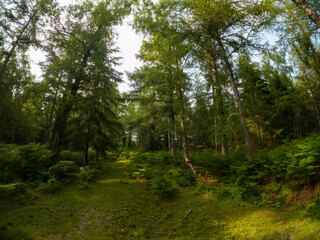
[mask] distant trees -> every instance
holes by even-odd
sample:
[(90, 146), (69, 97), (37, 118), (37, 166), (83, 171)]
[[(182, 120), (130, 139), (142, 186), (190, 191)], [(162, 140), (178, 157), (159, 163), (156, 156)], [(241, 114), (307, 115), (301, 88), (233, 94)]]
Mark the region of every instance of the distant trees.
[[(118, 0), (87, 1), (61, 8), (55, 0), (10, 0), (0, 3), (0, 142), (16, 143), (43, 142), (54, 154), (54, 161), (58, 160), (61, 149), (83, 152), (84, 161), (87, 165), (91, 149), (97, 157), (106, 155), (106, 150), (116, 148), (120, 144), (124, 147), (133, 147), (135, 141), (138, 148), (143, 151), (167, 150), (173, 155), (178, 151), (182, 151), (188, 167), (195, 172), (192, 162), (192, 151), (208, 149), (225, 154), (244, 145), (250, 162), (254, 160), (253, 152), (257, 149), (281, 144), (285, 140), (303, 136), (320, 129), (320, 58), (318, 32), (319, 7), (316, 1), (293, 0), (289, 1), (239, 1), (219, 0), (213, 1), (163, 0), (156, 3), (151, 0), (140, 1)], [(114, 69), (119, 60), (115, 55), (116, 27), (131, 11), (134, 5), (134, 29), (145, 36), (138, 56), (145, 64), (128, 75), (133, 91), (121, 95), (117, 89), (117, 82), (121, 81), (121, 74)], [(42, 49), (47, 55), (47, 62), (40, 64), (44, 72), (41, 82), (36, 82), (30, 71), (30, 61), (26, 53), (31, 46)], [(264, 34), (270, 29), (280, 38), (271, 48)]]
[[(158, 124), (167, 124), (167, 129), (171, 129), (166, 134), (166, 127), (159, 129), (158, 135), (175, 136), (173, 143), (183, 147), (184, 137), (188, 142), (184, 150), (190, 146), (194, 149), (209, 148), (225, 153), (230, 149), (238, 148), (244, 139), (248, 161), (253, 161), (253, 149), (280, 144), (282, 140), (303, 136), (315, 129), (315, 120), (319, 120), (319, 104), (315, 93), (317, 87), (314, 72), (317, 73), (318, 52), (313, 45), (317, 40), (312, 35), (300, 14), (292, 14), (292, 4), (269, 1), (255, 1), (251, 2), (237, 1), (162, 1), (156, 4), (149, 0), (139, 5), (135, 15), (135, 28), (146, 35), (139, 56), (148, 64), (148, 72), (136, 71), (132, 78), (142, 89), (134, 85), (134, 93), (143, 93), (148, 85), (150, 101), (163, 103), (162, 112), (165, 108), (168, 112), (154, 122), (156, 130)], [(291, 49), (290, 54), (303, 63), (305, 67), (294, 65), (287, 61), (289, 52), (283, 53), (280, 47), (271, 49), (261, 40), (268, 29), (278, 30), (279, 35), (283, 34), (282, 43)], [(307, 65), (309, 69), (307, 74), (299, 74), (300, 84), (304, 78), (305, 86), (293, 82), (293, 72), (305, 70)], [(145, 110), (149, 114), (147, 104), (137, 97), (136, 102), (140, 103), (139, 111)], [(183, 123), (178, 129), (170, 126), (178, 126), (177, 118), (172, 117), (166, 122), (164, 116), (179, 116)], [(277, 24), (278, 18), (284, 18), (287, 24), (285, 29)], [(294, 31), (297, 27), (306, 40), (302, 41), (298, 32)], [(179, 80), (184, 78), (182, 88), (179, 88)], [(253, 62), (251, 58), (260, 58), (260, 62)], [(139, 140), (139, 126), (136, 126), (137, 132)], [(172, 140), (168, 140), (168, 150)], [(167, 89), (163, 93), (160, 89)]]

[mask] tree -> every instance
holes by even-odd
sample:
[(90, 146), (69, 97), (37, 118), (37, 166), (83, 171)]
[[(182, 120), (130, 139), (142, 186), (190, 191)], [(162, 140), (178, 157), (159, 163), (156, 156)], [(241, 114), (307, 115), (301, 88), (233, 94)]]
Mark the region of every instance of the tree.
[(223, 0), (212, 2), (205, 1), (194, 3), (190, 1), (185, 1), (193, 17), (192, 23), (196, 26), (192, 28), (201, 28), (203, 32), (205, 32), (210, 35), (214, 45), (214, 49), (218, 48), (219, 54), (219, 59), (223, 61), (226, 70), (229, 76), (229, 82), (233, 92), (237, 105), (244, 135), (248, 161), (253, 161), (253, 152), (251, 144), (249, 131), (247, 125), (245, 114), (237, 85), (237, 80), (234, 71), (234, 67), (232, 63), (234, 55), (235, 55), (252, 45), (251, 39), (255, 38), (261, 30), (263, 26), (270, 22), (269, 17), (261, 9), (264, 7), (258, 2), (251, 3), (241, 2), (232, 2)]
[[(316, 24), (317, 28), (320, 28), (320, 14), (315, 11), (317, 10), (315, 10), (311, 7), (310, 6), (306, 0), (292, 0), (292, 1), (297, 7), (301, 9), (308, 18)], [(320, 6), (315, 6), (318, 7)]]
[(179, 17), (179, 13), (172, 11), (173, 4), (169, 1), (163, 1), (156, 5), (153, 4), (152, 1), (146, 1), (137, 12), (135, 16), (135, 29), (148, 35), (149, 41), (144, 42), (140, 54), (146, 62), (162, 65), (167, 75), (167, 79), (172, 82), (175, 90), (178, 96), (178, 101), (180, 112), (180, 122), (182, 146), (185, 160), (187, 164), (194, 173), (196, 173), (190, 158), (188, 149), (186, 128), (185, 125), (185, 110), (186, 98), (185, 94), (188, 84), (188, 77), (184, 70), (185, 67), (188, 62), (188, 49), (192, 47), (185, 42), (187, 38), (185, 34), (181, 33), (178, 25), (174, 24), (179, 23), (175, 20)]
[[(36, 36), (39, 25), (42, 26), (39, 23), (40, 18), (47, 14), (55, 7), (54, 0), (33, 0), (29, 1), (21, 0), (16, 1), (14, 0), (9, 0), (5, 2), (0, 2), (0, 11), (1, 19), (0, 31), (2, 34), (0, 43), (2, 43), (1, 48), (0, 63), (1, 61), (0, 70), (0, 85), (3, 81), (4, 76), (9, 62), (14, 54), (17, 47), (21, 47), (26, 49), (31, 44), (36, 44)], [(4, 60), (2, 63), (2, 57)]]
[(77, 100), (79, 91), (81, 91), (88, 82), (96, 81), (102, 82), (110, 88), (115, 86), (111, 83), (119, 81), (119, 77), (117, 72), (114, 67), (118, 59), (111, 55), (117, 50), (113, 47), (114, 27), (121, 22), (124, 16), (129, 12), (130, 4), (126, 1), (107, 1), (99, 3), (95, 6), (92, 2), (88, 1), (80, 5), (71, 5), (64, 12), (69, 16), (68, 20), (62, 21), (62, 16), (57, 16), (54, 20), (53, 30), (50, 34), (49, 42), (46, 48), (48, 52), (48, 61), (58, 69), (62, 74), (64, 85), (63, 95), (58, 109), (56, 114), (48, 147), (53, 151), (55, 160), (59, 157), (60, 147), (69, 117), (74, 105)]

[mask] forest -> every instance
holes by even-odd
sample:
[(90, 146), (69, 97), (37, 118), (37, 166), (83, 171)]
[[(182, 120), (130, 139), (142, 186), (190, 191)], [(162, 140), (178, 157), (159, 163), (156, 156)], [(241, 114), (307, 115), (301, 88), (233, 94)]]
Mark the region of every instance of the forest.
[[(320, 239), (320, 2), (315, 0), (78, 0), (62, 6), (59, 0), (0, 0), (0, 239)], [(142, 64), (133, 71), (120, 72), (117, 68), (122, 62), (117, 45), (119, 27), (128, 19), (133, 31), (143, 38), (137, 58)], [(45, 60), (40, 65), (42, 74), (39, 80), (31, 70), (30, 48), (45, 53)], [(120, 91), (119, 84), (126, 80), (130, 87), (129, 91)]]

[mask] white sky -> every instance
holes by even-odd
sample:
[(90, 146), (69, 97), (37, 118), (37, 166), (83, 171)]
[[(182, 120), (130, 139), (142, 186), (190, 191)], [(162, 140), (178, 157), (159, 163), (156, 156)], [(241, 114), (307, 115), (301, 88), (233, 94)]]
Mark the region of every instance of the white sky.
[[(119, 90), (122, 92), (129, 90), (128, 81), (126, 76), (125, 71), (131, 72), (137, 67), (141, 66), (143, 64), (134, 57), (138, 53), (142, 41), (142, 37), (137, 35), (132, 29), (129, 25), (130, 17), (127, 17), (122, 25), (117, 28), (119, 34), (117, 42), (117, 45), (120, 51), (117, 55), (123, 58), (121, 61), (121, 65), (116, 68), (118, 71), (123, 73), (123, 77), (124, 83), (119, 84)], [(45, 61), (45, 53), (39, 50), (36, 51), (35, 49), (31, 48), (29, 52), (31, 60), (31, 72), (35, 75), (37, 80), (41, 80), (42, 72), (40, 68), (39, 63)], [(77, 2), (76, 0), (58, 0), (61, 5), (65, 5)]]

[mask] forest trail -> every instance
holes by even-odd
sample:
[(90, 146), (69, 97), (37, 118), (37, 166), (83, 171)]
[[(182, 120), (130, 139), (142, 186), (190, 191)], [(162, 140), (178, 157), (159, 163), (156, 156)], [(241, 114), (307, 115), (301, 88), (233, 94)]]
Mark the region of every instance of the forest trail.
[(131, 166), (129, 161), (119, 161), (104, 165), (98, 181), (87, 186), (67, 186), (53, 194), (34, 193), (33, 199), (14, 204), (10, 203), (0, 203), (0, 230), (6, 230), (0, 235), (0, 239), (13, 239), (5, 236), (4, 232), (15, 231), (26, 239), (87, 239), (91, 240), (104, 239), (274, 239), (320, 239), (320, 226), (319, 221), (304, 219), (293, 213), (279, 212), (273, 209), (264, 209), (251, 205), (242, 206), (231, 200), (221, 200), (215, 196), (201, 195), (193, 195), (191, 189), (182, 189), (173, 200), (165, 200), (155, 195), (147, 189), (145, 183), (126, 179), (125, 173)]

